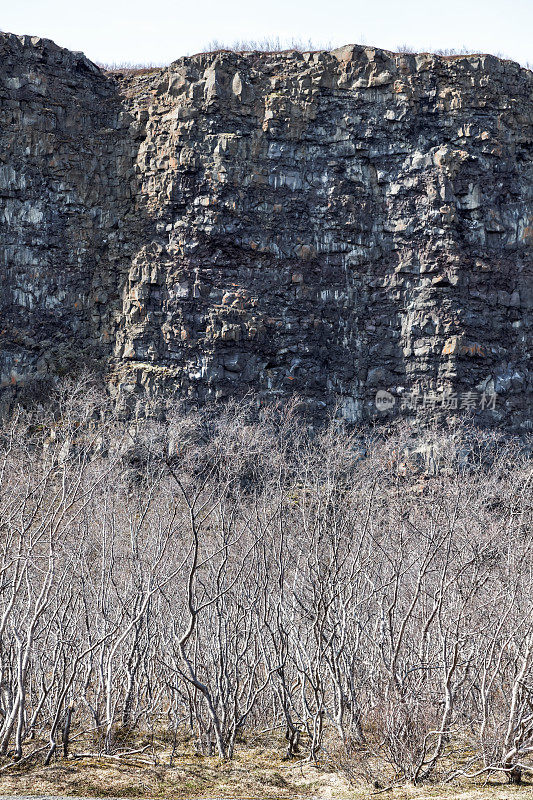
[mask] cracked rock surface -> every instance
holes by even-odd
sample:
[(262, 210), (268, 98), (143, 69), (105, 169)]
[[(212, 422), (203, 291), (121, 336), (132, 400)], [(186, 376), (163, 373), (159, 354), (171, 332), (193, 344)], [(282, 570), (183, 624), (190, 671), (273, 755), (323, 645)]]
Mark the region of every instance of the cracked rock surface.
[[(104, 371), (111, 386), (135, 414), (177, 398), (197, 405), (251, 392), (259, 403), (297, 394), (317, 418), (336, 404), (344, 418), (356, 422), (412, 412), (448, 416), (470, 407), (481, 421), (527, 430), (532, 418), (531, 350), (533, 222), (533, 73), (514, 63), (483, 55), (453, 57), (401, 54), (352, 45), (330, 52), (241, 53), (221, 52), (182, 58), (165, 68), (134, 75), (106, 75), (80, 54), (71, 53), (44, 39), (0, 35), (0, 217), (2, 221), (0, 291), (0, 371), (5, 400), (42, 380), (88, 364)], [(394, 408), (377, 410), (374, 398), (380, 389), (392, 395)], [(401, 398), (415, 393), (433, 400), (413, 410)], [(496, 397), (492, 406), (471, 398)]]

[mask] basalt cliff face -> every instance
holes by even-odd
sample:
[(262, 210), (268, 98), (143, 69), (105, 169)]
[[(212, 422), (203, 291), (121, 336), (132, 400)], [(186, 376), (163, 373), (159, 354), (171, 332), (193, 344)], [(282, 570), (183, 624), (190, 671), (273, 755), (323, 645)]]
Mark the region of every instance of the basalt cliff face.
[(56, 376), (86, 366), (103, 371), (112, 390), (136, 414), (179, 399), (195, 405), (250, 393), (259, 403), (296, 394), (317, 417), (333, 406), (350, 421), (434, 414), (444, 419), (469, 408), (480, 420), (526, 431), (532, 424), (533, 73), (491, 56), (442, 57), (392, 53), (356, 45), (320, 53), (212, 53), (179, 59), (169, 67), (134, 75), (106, 75), (84, 57), (36, 37), (0, 36), (0, 376), (5, 403)]

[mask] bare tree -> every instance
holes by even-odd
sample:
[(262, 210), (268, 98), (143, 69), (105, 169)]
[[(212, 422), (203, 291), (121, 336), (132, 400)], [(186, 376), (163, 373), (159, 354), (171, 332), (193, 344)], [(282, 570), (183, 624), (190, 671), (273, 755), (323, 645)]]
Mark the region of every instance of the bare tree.
[[(281, 728), (287, 737), (286, 755), (318, 763), (339, 751), (344, 764), (371, 757), (376, 769), (393, 767), (398, 779), (416, 782), (499, 771), (517, 784), (533, 766), (533, 558), (532, 470), (524, 445), (463, 426), (443, 432), (399, 429), (391, 436), (346, 429), (335, 416), (318, 430), (307, 427), (296, 406), (256, 408), (252, 401), (213, 412), (168, 411), (165, 421), (122, 419), (109, 400), (86, 379), (60, 387), (50, 407), (29, 412), (19, 408), (0, 430), (0, 740), (1, 770), (42, 753), (45, 762), (88, 753), (116, 760), (139, 750), (138, 735), (168, 726), (176, 755), (181, 728), (189, 730), (198, 752), (232, 759), (242, 734), (258, 727)], [(453, 753), (468, 746), (459, 770)]]

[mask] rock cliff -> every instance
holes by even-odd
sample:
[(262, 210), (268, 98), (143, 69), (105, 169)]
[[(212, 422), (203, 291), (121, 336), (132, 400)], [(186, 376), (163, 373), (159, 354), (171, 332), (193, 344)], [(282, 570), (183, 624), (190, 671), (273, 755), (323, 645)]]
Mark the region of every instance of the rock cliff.
[(110, 386), (134, 412), (179, 398), (195, 404), (251, 393), (260, 403), (297, 394), (315, 416), (334, 405), (350, 421), (434, 414), (442, 419), (469, 409), (482, 421), (526, 431), (532, 425), (533, 74), (517, 64), (482, 55), (450, 57), (393, 53), (357, 45), (316, 53), (210, 53), (179, 59), (167, 68), (130, 75), (105, 74), (82, 55), (61, 49), (48, 40), (4, 34), (0, 38), (0, 264), (0, 368), (4, 402), (52, 377), (86, 365), (104, 372)]

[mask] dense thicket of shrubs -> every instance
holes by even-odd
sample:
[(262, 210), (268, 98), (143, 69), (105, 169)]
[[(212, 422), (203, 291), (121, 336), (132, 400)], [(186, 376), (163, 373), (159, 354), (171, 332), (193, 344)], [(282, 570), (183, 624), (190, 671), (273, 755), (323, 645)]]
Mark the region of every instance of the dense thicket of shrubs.
[(199, 752), (231, 758), (241, 732), (261, 726), (284, 726), (288, 756), (318, 760), (334, 748), (347, 763), (391, 765), (398, 777), (416, 782), (457, 772), (504, 771), (512, 782), (519, 782), (533, 750), (533, 580), (532, 469), (521, 444), (465, 428), (416, 435), (406, 427), (388, 438), (347, 430), (336, 420), (314, 432), (298, 418), (297, 407), (268, 410), (255, 419), (252, 406), (233, 407), (218, 415), (174, 413), (166, 422), (121, 422), (102, 398), (82, 385), (63, 388), (48, 410), (14, 413), (0, 433), (0, 752), (10, 759), (53, 758), (83, 731), (92, 731), (95, 750), (109, 754), (123, 751), (124, 733), (153, 727), (188, 728)]

